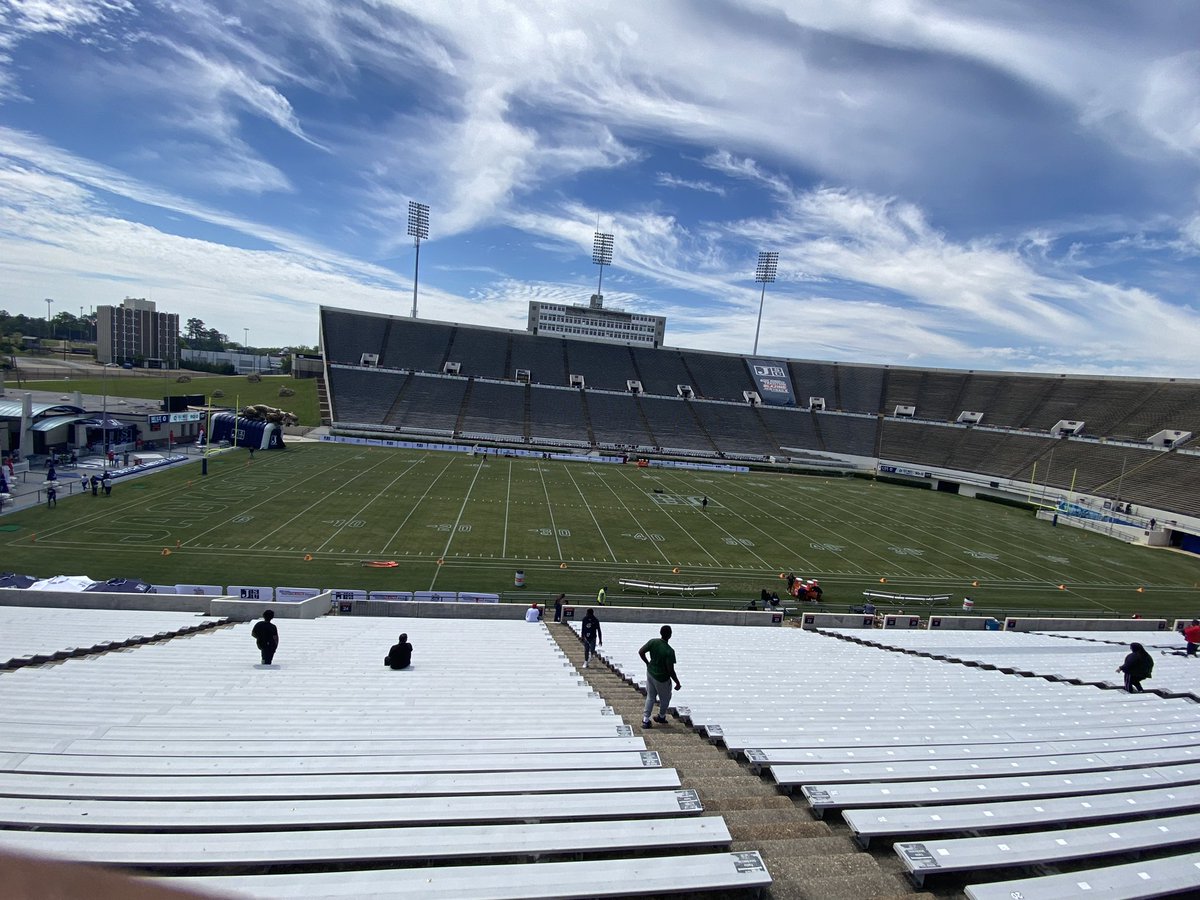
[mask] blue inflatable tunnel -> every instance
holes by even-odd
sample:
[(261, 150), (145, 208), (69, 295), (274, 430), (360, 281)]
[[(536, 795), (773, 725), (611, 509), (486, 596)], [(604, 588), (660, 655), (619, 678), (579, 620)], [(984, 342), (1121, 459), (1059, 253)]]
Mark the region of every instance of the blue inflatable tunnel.
[(237, 446), (259, 449), (275, 449), (283, 447), (282, 432), (277, 424), (235, 416), (231, 413), (220, 413), (213, 416), (211, 422), (212, 433), (210, 439), (214, 443), (225, 441)]

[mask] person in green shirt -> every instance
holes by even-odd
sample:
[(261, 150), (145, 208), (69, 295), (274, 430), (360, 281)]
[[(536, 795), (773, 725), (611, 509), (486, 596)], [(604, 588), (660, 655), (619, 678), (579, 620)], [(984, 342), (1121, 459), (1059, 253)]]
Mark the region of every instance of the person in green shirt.
[(646, 701), (642, 724), (643, 728), (652, 728), (651, 716), (656, 696), (659, 704), (659, 715), (654, 717), (654, 722), (667, 723), (666, 715), (670, 704), (673, 681), (675, 690), (682, 689), (675, 670), (676, 657), (674, 649), (668, 644), (673, 632), (670, 626), (663, 626), (660, 630), (661, 637), (652, 639), (640, 648), (638, 652), (641, 659), (647, 666), (647, 684)]

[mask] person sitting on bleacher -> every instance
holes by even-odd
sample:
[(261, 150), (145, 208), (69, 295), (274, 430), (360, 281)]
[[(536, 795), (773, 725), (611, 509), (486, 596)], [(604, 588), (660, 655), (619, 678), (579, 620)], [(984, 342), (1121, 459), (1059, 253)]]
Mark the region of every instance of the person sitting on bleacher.
[(765, 590), (767, 589), (762, 589), (760, 593), (760, 600), (764, 609), (770, 603), (771, 595)]
[(542, 613), (535, 601), (527, 611), (526, 609), (525, 618), (525, 622), (536, 623), (542, 619)]
[(1144, 692), (1141, 682), (1152, 677), (1154, 662), (1152, 658), (1141, 643), (1133, 642), (1130, 646), (1131, 651), (1126, 657), (1123, 664), (1117, 668), (1116, 672), (1123, 672), (1125, 676), (1125, 690), (1130, 693), (1139, 692)]
[(384, 661), (387, 666), (394, 670), (400, 670), (410, 667), (413, 647), (408, 641), (406, 633), (401, 633), (397, 644), (391, 647)]

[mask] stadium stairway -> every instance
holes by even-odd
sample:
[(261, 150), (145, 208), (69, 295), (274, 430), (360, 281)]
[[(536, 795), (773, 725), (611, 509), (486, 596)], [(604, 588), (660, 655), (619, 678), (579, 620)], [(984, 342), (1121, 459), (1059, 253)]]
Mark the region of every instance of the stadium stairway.
[[(932, 893), (915, 894), (891, 848), (868, 851), (859, 850), (844, 823), (816, 819), (805, 806), (778, 792), (775, 786), (674, 718), (666, 724), (640, 730), (648, 749), (660, 752), (664, 764), (676, 768), (683, 787), (698, 790), (706, 811), (723, 816), (734, 839), (733, 850), (759, 850), (774, 880), (766, 895), (774, 900), (869, 900), (934, 898)], [(580, 674), (624, 720), (639, 723), (644, 705), (644, 696), (598, 658), (585, 670), (581, 643), (569, 627), (548, 623), (551, 634)], [(695, 897), (717, 900), (722, 894), (706, 893)]]

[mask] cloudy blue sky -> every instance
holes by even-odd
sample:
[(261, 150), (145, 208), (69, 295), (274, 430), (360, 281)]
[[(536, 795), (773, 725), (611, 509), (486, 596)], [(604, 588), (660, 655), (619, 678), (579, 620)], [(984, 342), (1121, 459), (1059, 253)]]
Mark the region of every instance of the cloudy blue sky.
[(780, 279), (768, 289), (761, 350), (790, 357), (988, 369), (1200, 376), (1200, 7), (1189, 1), (863, 0), (859, 2), (542, 2), (535, 0), (0, 0), (0, 308), (42, 316), (47, 296), (69, 312), (139, 295), (254, 344), (315, 343), (318, 303), (405, 314), (410, 308), (414, 248), (404, 232), (411, 198), (431, 205), (431, 239), (421, 247), (422, 317), (522, 328), (529, 299), (585, 303), (597, 276), (589, 258), (595, 226), (615, 234), (614, 264), (604, 277), (607, 304), (668, 316), (669, 345), (749, 353), (760, 294), (752, 279), (758, 250), (780, 252)]

